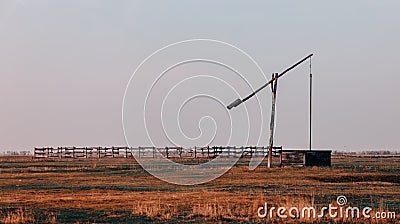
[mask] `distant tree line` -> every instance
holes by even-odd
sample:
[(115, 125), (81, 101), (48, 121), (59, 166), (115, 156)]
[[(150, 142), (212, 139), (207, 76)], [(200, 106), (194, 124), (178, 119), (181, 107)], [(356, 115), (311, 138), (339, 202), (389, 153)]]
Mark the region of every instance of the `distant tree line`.
[(331, 153), (337, 155), (400, 155), (400, 151), (381, 150), (373, 150), (355, 151), (341, 151), (335, 150)]
[(11, 150), (3, 152), (1, 153), (4, 155), (19, 156), (17, 155), (23, 156), (32, 155), (32, 152), (27, 150), (17, 151), (9, 151)]

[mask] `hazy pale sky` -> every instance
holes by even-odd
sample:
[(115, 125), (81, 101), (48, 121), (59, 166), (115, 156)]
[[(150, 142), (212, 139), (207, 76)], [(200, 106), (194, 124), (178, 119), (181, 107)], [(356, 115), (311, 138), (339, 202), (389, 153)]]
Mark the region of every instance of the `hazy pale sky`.
[[(314, 90), (313, 144), (315, 148), (342, 149), (400, 149), (400, 117), (400, 65), (399, 61), (400, 43), (400, 1), (361, 0), (357, 1), (139, 1), (100, 1), (96, 0), (76, 1), (16, 1), (0, 0), (0, 150), (19, 149), (31, 149), (35, 146), (57, 146), (126, 145), (121, 121), (122, 104), (125, 88), (131, 76), (141, 61), (158, 49), (174, 42), (196, 38), (206, 38), (220, 40), (234, 45), (244, 50), (257, 61), (269, 79), (271, 72), (279, 72), (310, 53), (316, 54), (313, 58)], [(304, 63), (279, 81), (277, 105), (276, 132), (276, 145), (282, 145), (286, 148), (306, 148), (308, 143), (308, 63)], [(182, 117), (181, 124), (185, 132), (192, 137), (198, 135), (197, 119), (204, 115), (190, 112), (190, 116)], [(268, 114), (264, 114), (264, 127), (259, 144), (266, 145), (270, 105), (270, 90), (260, 92), (261, 101)], [(208, 67), (187, 67), (191, 72), (198, 71), (200, 75), (216, 75), (224, 78), (224, 71)], [(206, 112), (219, 107), (218, 103), (200, 99), (195, 105), (200, 105)], [(253, 82), (254, 88), (262, 84), (259, 74), (253, 74), (243, 74)], [(221, 88), (221, 100), (228, 104), (238, 96), (226, 94)], [(141, 86), (141, 81), (148, 82), (152, 73), (132, 80), (134, 85)], [(252, 131), (249, 144), (257, 144), (258, 133)], [(218, 125), (218, 130), (225, 130), (227, 121), (223, 120)], [(138, 137), (131, 145), (147, 144)], [(249, 92), (239, 87), (240, 96), (245, 97)], [(250, 102), (246, 104), (251, 112), (257, 104)], [(225, 140), (217, 136), (215, 145), (223, 144)], [(137, 135), (142, 136), (146, 131), (138, 126)], [(149, 125), (156, 130), (159, 124), (154, 120)], [(226, 115), (221, 110), (215, 120)], [(171, 79), (166, 86), (179, 81)], [(181, 74), (183, 70), (176, 71), (176, 78)], [(138, 113), (143, 113), (143, 107), (138, 107)], [(257, 120), (257, 115), (250, 113), (251, 117)], [(240, 66), (241, 61), (236, 61), (235, 66)], [(240, 81), (232, 84), (240, 86)], [(148, 116), (160, 116), (156, 113)], [(204, 81), (199, 78), (199, 85)]]

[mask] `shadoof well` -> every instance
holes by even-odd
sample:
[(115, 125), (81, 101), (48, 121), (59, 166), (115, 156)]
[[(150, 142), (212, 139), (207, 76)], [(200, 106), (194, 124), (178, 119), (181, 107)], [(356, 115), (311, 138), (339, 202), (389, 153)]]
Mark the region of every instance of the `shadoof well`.
[(331, 166), (331, 150), (312, 150), (312, 66), (311, 59), (314, 54), (310, 54), (304, 58), (285, 70), (279, 74), (273, 72), (271, 80), (266, 83), (245, 98), (236, 100), (227, 106), (229, 110), (233, 108), (238, 106), (249, 99), (255, 95), (260, 91), (269, 85), (271, 86), (272, 98), (272, 103), (270, 123), (269, 148), (268, 151), (268, 160), (267, 167), (271, 169), (272, 160), (274, 145), (275, 112), (275, 108), (276, 98), (278, 79), (294, 68), (301, 64), (307, 60), (309, 60), (309, 67), (310, 71), (309, 76), (309, 150), (284, 150), (281, 148), (279, 152), (280, 154), (280, 166), (290, 165), (294, 165), (298, 164), (304, 166)]

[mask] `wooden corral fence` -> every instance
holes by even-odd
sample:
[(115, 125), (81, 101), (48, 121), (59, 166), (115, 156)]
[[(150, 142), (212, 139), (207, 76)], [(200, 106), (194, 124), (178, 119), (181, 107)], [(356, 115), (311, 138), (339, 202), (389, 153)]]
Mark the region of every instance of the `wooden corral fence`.
[[(161, 156), (157, 152), (161, 153), (162, 156), (169, 158), (214, 158), (220, 155), (228, 157), (247, 157), (258, 156), (262, 157), (268, 154), (268, 147), (247, 146), (237, 147), (233, 146), (193, 147), (188, 148), (178, 147), (165, 147), (161, 148), (153, 147), (139, 147), (135, 148), (125, 147), (60, 147), (56, 148), (50, 147), (34, 147), (34, 158), (50, 158), (52, 159), (61, 158), (129, 158), (135, 156), (142, 158), (155, 158)], [(282, 147), (274, 147), (274, 155), (278, 157), (278, 150), (282, 150)]]
[(56, 148), (50, 147), (34, 147), (34, 158), (93, 158), (93, 157), (97, 158), (114, 157), (112, 158), (119, 157), (132, 157), (132, 150), (127, 147), (60, 147)]

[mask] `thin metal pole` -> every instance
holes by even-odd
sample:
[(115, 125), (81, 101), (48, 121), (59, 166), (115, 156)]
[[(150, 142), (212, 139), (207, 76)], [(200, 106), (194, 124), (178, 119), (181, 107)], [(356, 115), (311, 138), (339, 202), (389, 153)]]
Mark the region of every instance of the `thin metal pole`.
[(311, 152), (312, 148), (312, 60), (310, 56), (309, 60), (310, 64), (309, 66), (310, 72), (310, 84), (309, 89), (310, 87), (309, 104), (309, 149)]

